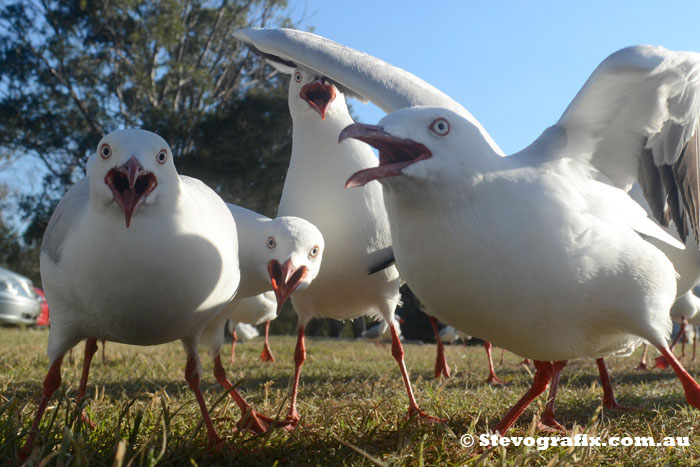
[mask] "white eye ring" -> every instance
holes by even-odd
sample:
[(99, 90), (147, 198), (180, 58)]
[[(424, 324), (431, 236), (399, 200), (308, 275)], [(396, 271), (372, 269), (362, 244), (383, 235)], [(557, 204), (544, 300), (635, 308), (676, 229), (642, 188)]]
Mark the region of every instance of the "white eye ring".
[(434, 133), (439, 136), (446, 136), (450, 131), (450, 126), (448, 121), (444, 118), (436, 118), (431, 124), (429, 128)]
[(167, 150), (163, 149), (157, 153), (156, 158), (156, 159), (159, 164), (163, 164), (167, 161), (167, 157), (168, 155)]
[(276, 247), (276, 241), (274, 237), (268, 237), (267, 242), (267, 247), (270, 249), (272, 249)]
[(309, 255), (309, 258), (313, 258), (317, 257), (320, 252), (320, 247), (317, 245), (310, 250), (308, 257)]
[(301, 73), (297, 71), (297, 72), (294, 73), (294, 80), (298, 83), (302, 81), (303, 77)]
[(106, 143), (104, 143), (100, 148), (100, 152), (99, 150), (100, 155), (103, 159), (107, 159), (112, 156), (112, 151), (110, 146)]

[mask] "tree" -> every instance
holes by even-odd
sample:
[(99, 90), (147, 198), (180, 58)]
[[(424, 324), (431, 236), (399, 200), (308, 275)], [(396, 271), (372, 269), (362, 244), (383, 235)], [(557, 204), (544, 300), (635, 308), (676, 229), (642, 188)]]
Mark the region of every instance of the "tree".
[(206, 181), (227, 199), (272, 214), (271, 204), (278, 200), (289, 151), (291, 124), (286, 107), (286, 81), (275, 76), (248, 92), (263, 72), (259, 59), (231, 36), (241, 27), (288, 25), (289, 20), (279, 16), (285, 0), (222, 0), (217, 2), (198, 0), (79, 0), (65, 1), (35, 0), (5, 3), (0, 12), (0, 152), (28, 154), (41, 160), (47, 171), (42, 191), (25, 197), (20, 206), (31, 222), (23, 237), (28, 248), (37, 248), (50, 214), (67, 187), (84, 175), (85, 161), (103, 135), (120, 127), (141, 127), (158, 133), (170, 143), (178, 168)]

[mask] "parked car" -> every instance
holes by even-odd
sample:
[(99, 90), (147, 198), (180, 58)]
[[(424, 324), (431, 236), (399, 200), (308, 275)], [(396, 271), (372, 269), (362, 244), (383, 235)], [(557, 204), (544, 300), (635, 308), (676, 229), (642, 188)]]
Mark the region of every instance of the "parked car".
[(34, 291), (40, 304), (40, 312), (36, 320), (36, 325), (42, 327), (51, 325), (50, 324), (49, 308), (45, 296), (45, 295), (41, 289), (37, 287), (34, 287)]
[(6, 269), (0, 267), (0, 325), (31, 325), (35, 324), (36, 319), (40, 312), (40, 304), (33, 289), (33, 285), (30, 279)]

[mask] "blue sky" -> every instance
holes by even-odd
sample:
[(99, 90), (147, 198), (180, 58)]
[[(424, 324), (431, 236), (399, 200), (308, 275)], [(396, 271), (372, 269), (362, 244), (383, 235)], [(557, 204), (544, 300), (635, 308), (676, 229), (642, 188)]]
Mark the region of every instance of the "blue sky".
[[(295, 21), (303, 17), (302, 30), (312, 25), (316, 33), (380, 58), (415, 74), (443, 91), (466, 107), (482, 124), (507, 155), (518, 151), (534, 140), (546, 127), (556, 122), (568, 104), (597, 65), (612, 52), (628, 45), (643, 44), (662, 45), (670, 49), (700, 51), (700, 1), (521, 1), (438, 1), (357, 0), (345, 3), (314, 0), (291, 0), (287, 11)], [(374, 124), (384, 114), (379, 109), (356, 102), (352, 105), (360, 120)]]

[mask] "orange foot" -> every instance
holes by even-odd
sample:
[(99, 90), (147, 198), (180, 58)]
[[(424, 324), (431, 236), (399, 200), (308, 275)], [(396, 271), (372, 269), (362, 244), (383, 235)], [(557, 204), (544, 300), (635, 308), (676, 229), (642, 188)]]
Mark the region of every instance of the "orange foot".
[(655, 364), (653, 368), (658, 369), (664, 369), (668, 368), (669, 364), (665, 357), (664, 356), (660, 356), (655, 359)]
[(494, 374), (492, 374), (485, 380), (486, 384), (493, 386), (497, 386), (506, 385), (507, 383), (499, 378)]
[[(258, 414), (255, 410), (251, 408), (241, 418), (236, 424), (238, 429), (250, 432), (250, 433), (259, 434), (265, 433), (269, 431), (271, 427), (275, 428), (280, 427), (288, 428), (292, 422), (288, 419), (282, 420), (276, 420), (261, 414)], [(298, 421), (297, 419), (295, 426)]]
[(265, 345), (261, 354), (261, 360), (267, 362), (274, 362), (275, 358), (272, 353), (268, 345)]
[(418, 417), (419, 420), (427, 421), (433, 423), (446, 423), (447, 419), (442, 418), (429, 415), (417, 407), (409, 407), (407, 415), (408, 418)]
[(95, 430), (96, 428), (96, 424), (92, 422), (85, 412), (83, 411), (82, 410), (81, 415), (82, 422), (86, 424), (91, 430)]
[(566, 434), (567, 430), (552, 417), (543, 416), (537, 423), (537, 429), (544, 432)]

